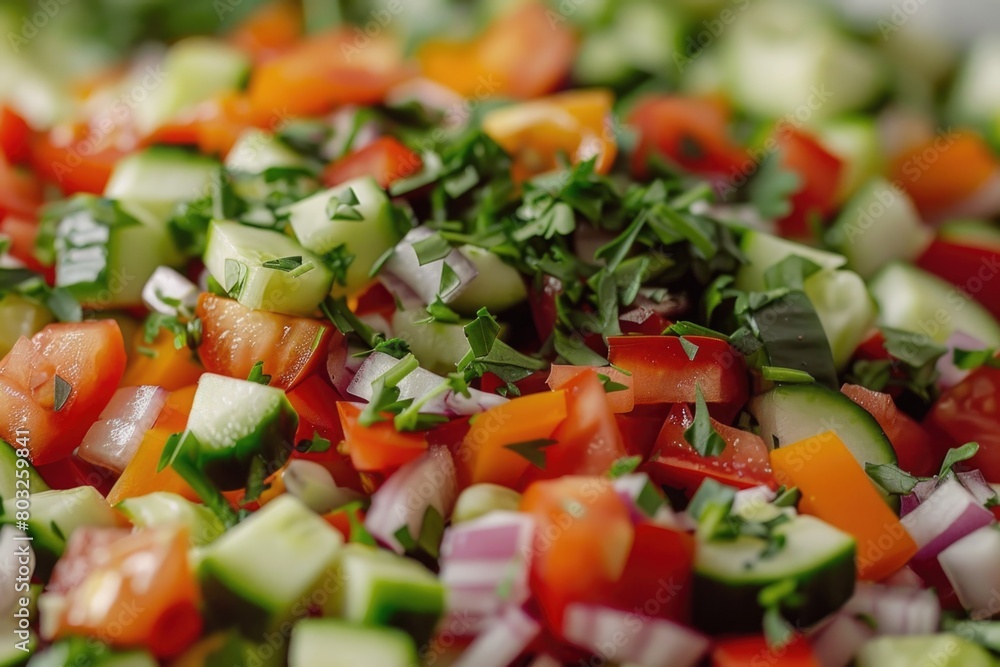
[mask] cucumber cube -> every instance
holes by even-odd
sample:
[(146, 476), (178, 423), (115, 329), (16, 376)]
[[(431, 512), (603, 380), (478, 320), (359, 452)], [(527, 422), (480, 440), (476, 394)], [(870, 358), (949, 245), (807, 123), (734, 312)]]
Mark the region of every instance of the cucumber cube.
[(201, 546), (208, 544), (224, 532), (225, 528), (216, 515), (204, 505), (192, 502), (176, 494), (168, 492), (155, 492), (126, 499), (114, 506), (138, 528), (149, 528), (171, 524), (179, 524), (184, 526), (193, 544)]
[(146, 209), (158, 220), (162, 222), (169, 218), (175, 205), (180, 202), (199, 199), (209, 194), (209, 189), (215, 175), (221, 166), (217, 160), (176, 148), (155, 146), (128, 156), (117, 163), (105, 188), (104, 196), (121, 201), (127, 205), (137, 205)]
[(309, 619), (297, 623), (292, 633), (289, 654), (289, 667), (357, 667), (361, 666), (394, 667), (416, 667), (419, 663), (416, 646), (411, 638), (404, 633), (392, 628), (380, 628), (356, 625), (333, 619)]

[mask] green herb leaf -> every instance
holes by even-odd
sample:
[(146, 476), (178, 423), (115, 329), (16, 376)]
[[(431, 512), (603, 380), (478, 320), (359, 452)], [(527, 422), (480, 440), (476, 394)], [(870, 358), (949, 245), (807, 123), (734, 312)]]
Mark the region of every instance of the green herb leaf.
[(612, 393), (629, 389), (629, 386), (624, 384), (613, 381), (608, 375), (598, 373), (597, 377), (601, 382), (606, 393)]
[(524, 458), (537, 468), (544, 471), (546, 467), (546, 457), (544, 449), (557, 443), (557, 440), (547, 439), (537, 439), (529, 441), (505, 445), (504, 448), (511, 450)]
[(684, 433), (685, 439), (700, 455), (706, 457), (717, 456), (725, 450), (726, 442), (711, 423), (707, 405), (699, 384), (696, 383), (696, 403), (693, 423)]
[(634, 472), (642, 462), (642, 456), (627, 456), (618, 459), (613, 462), (608, 473), (609, 478), (614, 480)]
[(290, 256), (266, 261), (261, 264), (263, 268), (273, 269), (285, 272), (290, 272), (302, 266), (302, 256)]
[(63, 408), (68, 400), (73, 390), (72, 385), (60, 376), (55, 374), (54, 379), (54, 410), (57, 412)]
[(251, 460), (249, 470), (248, 477), (243, 498), (241, 502), (241, 506), (245, 506), (258, 500), (262, 494), (268, 487), (265, 481), (269, 474), (267, 463), (263, 457), (259, 456), (254, 456)]
[(242, 263), (233, 259), (226, 259), (224, 266), (224, 281), (223, 285), (231, 298), (238, 299), (242, 292), (249, 274), (248, 268)]
[(348, 251), (347, 243), (343, 243), (336, 246), (326, 253), (323, 254), (321, 258), (323, 262), (334, 274), (334, 282), (343, 286), (347, 286), (348, 274), (348, 270), (356, 258), (356, 255)]
[(350, 221), (363, 221), (365, 216), (356, 208), (360, 203), (352, 188), (348, 188), (345, 192), (338, 196), (337, 195), (331, 196), (327, 204), (326, 211), (327, 215), (331, 221), (339, 220)]
[(248, 381), (268, 386), (272, 378), (271, 375), (263, 373), (263, 368), (264, 362), (260, 360), (255, 363), (250, 372), (247, 379)]
[(885, 338), (884, 347), (892, 356), (914, 367), (920, 367), (936, 363), (938, 359), (947, 353), (947, 348), (932, 342), (928, 337), (923, 334), (897, 329), (883, 327), (881, 330)]
[(965, 370), (972, 370), (984, 366), (995, 368), (1000, 368), (1000, 357), (997, 357), (997, 349), (968, 350), (955, 349), (953, 353), (953, 361), (958, 368)]
[(397, 359), (401, 359), (410, 354), (410, 348), (407, 342), (402, 339), (394, 337), (380, 342), (374, 347), (374, 351), (385, 353)]
[(477, 317), (463, 328), (474, 356), (481, 357), (488, 355), (499, 335), (501, 329), (499, 324), (486, 308), (482, 308), (477, 313)]
[(779, 219), (787, 215), (792, 208), (789, 198), (803, 187), (803, 180), (797, 173), (785, 169), (781, 164), (780, 156), (776, 154), (770, 154), (760, 163), (756, 176), (749, 185), (749, 196), (752, 203), (764, 219)]
[(303, 453), (323, 453), (328, 451), (333, 447), (333, 443), (329, 440), (321, 436), (318, 432), (314, 431), (313, 439), (300, 441), (296, 446), (296, 450)]
[(694, 360), (699, 348), (697, 345), (691, 342), (687, 339), (685, 337), (681, 336), (679, 340), (682, 347), (689, 360), (693, 361)]
[(411, 244), (421, 266), (446, 258), (452, 252), (452, 245), (439, 233), (435, 233)]
[(798, 370), (765, 365), (761, 367), (761, 372), (764, 379), (775, 382), (807, 384), (815, 382), (815, 379), (807, 372)]
[(921, 480), (909, 474), (893, 464), (879, 464), (865, 463), (865, 471), (874, 482), (888, 493), (896, 495), (909, 495)]
[(436, 560), (439, 556), (439, 551), (445, 524), (444, 518), (436, 508), (429, 505), (425, 512), (418, 537), (412, 537), (408, 526), (401, 527), (394, 535), (407, 553), (418, 555), (425, 554)]
[(785, 288), (797, 290), (803, 289), (805, 280), (822, 269), (820, 265), (804, 257), (797, 255), (790, 255), (779, 262), (765, 269), (765, 282), (768, 289), (774, 289)]
[(950, 449), (947, 453), (940, 470), (939, 477), (942, 477), (949, 473), (955, 464), (971, 459), (979, 450), (979, 444), (975, 442), (969, 442), (959, 447)]

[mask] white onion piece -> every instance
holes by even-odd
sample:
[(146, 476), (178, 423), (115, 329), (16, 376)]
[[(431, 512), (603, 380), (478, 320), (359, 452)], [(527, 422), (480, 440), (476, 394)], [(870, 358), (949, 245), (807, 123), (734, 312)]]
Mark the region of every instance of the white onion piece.
[(519, 607), (510, 607), (498, 621), (492, 624), (488, 630), (476, 638), (452, 665), (452, 667), (509, 667), (539, 634), (541, 627), (537, 621), (529, 616)]
[(810, 642), (814, 656), (822, 667), (847, 667), (852, 661), (863, 644), (876, 635), (868, 624), (847, 613), (837, 613), (814, 634)]
[[(617, 494), (628, 507), (631, 519), (636, 523), (643, 521), (647, 521), (656, 516), (659, 509), (667, 504), (659, 486), (652, 482), (646, 473), (634, 473), (628, 475), (624, 475), (613, 480), (612, 485)], [(647, 494), (656, 494), (651, 498), (647, 497)], [(656, 504), (655, 508), (650, 505)]]
[[(430, 414), (441, 414), (449, 416), (470, 415), (479, 413), (508, 401), (505, 397), (470, 388), (468, 397), (450, 390), (430, 400), (420, 408), (420, 412)], [(373, 393), (372, 382), (395, 366), (399, 361), (390, 355), (380, 352), (374, 352), (366, 357), (346, 389), (347, 394), (367, 401), (371, 400)], [(445, 381), (443, 377), (422, 368), (417, 368), (400, 381), (398, 385), (401, 399), (419, 399), (439, 387)]]
[(18, 577), (23, 581), (30, 581), (35, 568), (35, 555), (31, 546), (32, 542), (26, 538), (26, 534), (12, 525), (4, 525), (0, 530), (0, 612), (5, 620), (11, 618), (18, 600), (24, 594), (17, 592), (16, 584)]
[(532, 515), (509, 511), (493, 511), (477, 519), (452, 526), (446, 530), (441, 547), (440, 581), (447, 587), (447, 607), (450, 615), (467, 620), (465, 626), (471, 634), (477, 633), (509, 606), (520, 607), (530, 596), (528, 579), (536, 525)]
[(333, 386), (343, 398), (348, 396), (348, 388), (355, 377), (356, 373), (363, 363), (364, 358), (354, 355), (364, 351), (360, 348), (349, 347), (345, 336), (336, 330), (331, 337), (327, 362), (327, 372)]
[(937, 486), (933, 493), (915, 509), (900, 520), (920, 549), (914, 558), (924, 559), (933, 557), (956, 541), (983, 526), (993, 522), (994, 517), (991, 512), (983, 507), (955, 477), (949, 477)]
[(754, 487), (740, 490), (735, 493), (732, 509), (733, 513), (739, 514), (745, 511), (749, 511), (771, 502), (777, 497), (775, 491), (766, 485), (761, 485)]
[[(152, 311), (167, 315), (176, 315), (179, 308), (186, 312), (193, 312), (196, 305), (200, 292), (199, 288), (184, 276), (172, 268), (165, 266), (158, 266), (142, 288), (142, 302)], [(180, 301), (180, 307), (165, 302), (164, 299)]]
[[(406, 81), (395, 86), (386, 93), (385, 102), (387, 106), (399, 106), (414, 101), (427, 108), (446, 113), (443, 121), (447, 127), (457, 127), (464, 126), (468, 118), (466, 103), (462, 97), (449, 88), (427, 78), (417, 77)], [(455, 112), (462, 109), (462, 113)]]
[[(329, 160), (337, 159), (346, 153), (358, 151), (377, 139), (379, 135), (378, 126), (374, 121), (369, 121), (355, 129), (356, 116), (359, 109), (356, 105), (348, 105), (340, 108), (328, 117), (328, 121), (332, 130), (329, 141), (321, 148), (322, 155)], [(350, 139), (351, 145), (346, 144)]]
[(938, 556), (938, 560), (963, 606), (974, 620), (986, 620), (996, 615), (1000, 610), (996, 603), (996, 593), (1000, 586), (1000, 532), (995, 525), (987, 525), (969, 534), (942, 551)]
[(477, 267), (458, 250), (453, 248), (446, 257), (421, 265), (412, 244), (434, 235), (434, 231), (426, 227), (415, 227), (398, 243), (392, 256), (383, 266), (378, 277), (388, 290), (402, 299), (415, 293), (424, 305), (432, 303), (439, 294), (444, 264), (447, 263), (461, 282), (455, 289), (440, 297), (445, 303), (450, 302), (458, 296), (478, 274)]
[(908, 635), (931, 634), (937, 631), (940, 621), (941, 610), (939, 600), (933, 591), (912, 588), (888, 586), (864, 582), (859, 582), (852, 597), (844, 606), (842, 611), (849, 614), (870, 616), (875, 622), (875, 630), (878, 635)]
[(414, 538), (420, 535), (426, 511), (432, 506), (446, 519), (451, 513), (457, 494), (456, 469), (450, 452), (443, 446), (434, 446), (421, 456), (399, 468), (375, 493), (365, 520), (365, 526), (372, 535), (398, 553), (403, 554), (406, 550), (394, 535), (406, 525)]
[(316, 513), (324, 514), (361, 498), (360, 494), (351, 489), (338, 487), (330, 471), (318, 462), (302, 459), (295, 459), (289, 462), (282, 473), (282, 481), (288, 493), (296, 497)]
[(121, 474), (131, 459), (146, 433), (154, 424), (170, 393), (156, 385), (135, 387), (125, 387), (118, 389), (95, 423), (89, 429), (78, 450), (78, 456), (88, 462)]
[(988, 347), (976, 338), (961, 331), (954, 331), (944, 344), (948, 351), (936, 362), (936, 368), (939, 372), (938, 385), (943, 389), (948, 389), (958, 384), (968, 376), (971, 370), (960, 369), (955, 365), (953, 354), (955, 349), (970, 350), (981, 350)]
[(623, 611), (600, 606), (581, 604), (572, 604), (565, 609), (563, 632), (568, 641), (608, 661), (632, 664), (642, 667), (690, 667), (697, 664), (709, 648), (709, 640), (695, 631), (665, 619), (643, 618), (637, 624), (634, 612)]

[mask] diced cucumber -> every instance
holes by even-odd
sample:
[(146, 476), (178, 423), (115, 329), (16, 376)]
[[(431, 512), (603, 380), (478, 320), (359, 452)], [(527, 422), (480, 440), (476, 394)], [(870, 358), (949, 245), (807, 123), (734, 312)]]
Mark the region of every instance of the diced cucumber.
[(803, 601), (803, 606), (782, 610), (785, 617), (797, 627), (803, 628), (816, 622), (836, 610), (853, 595), (855, 576), (855, 540), (849, 535), (813, 517), (802, 515), (776, 527), (773, 532), (784, 537), (784, 546), (768, 556), (761, 556), (768, 544), (764, 538), (741, 536), (731, 540), (698, 541), (695, 554), (693, 599), (694, 603), (693, 617), (696, 627), (711, 633), (760, 633), (764, 612), (757, 599), (762, 589), (778, 582), (793, 580)]
[(228, 624), (237, 623), (249, 637), (268, 631), (293, 618), (305, 616), (311, 606), (322, 606), (341, 584), (335, 574), (335, 560), (344, 543), (339, 533), (295, 498), (286, 494), (276, 498), (250, 517), (229, 530), (205, 548), (198, 568), (206, 604), (214, 617)]
[(155, 146), (127, 156), (117, 163), (105, 188), (104, 196), (130, 204), (142, 206), (159, 219), (168, 219), (176, 203), (198, 199), (207, 195), (210, 186), (221, 165), (217, 160), (178, 148)]
[(118, 503), (115, 507), (138, 528), (151, 528), (171, 524), (179, 524), (185, 527), (194, 545), (202, 546), (210, 543), (225, 531), (225, 527), (214, 513), (203, 505), (192, 502), (176, 494), (167, 492), (154, 492), (141, 496), (128, 498)]
[(241, 489), (246, 483), (253, 459), (258, 457), (268, 464), (279, 466), (286, 460), (293, 447), (298, 418), (282, 390), (253, 382), (207, 373), (200, 377), (186, 429), (198, 440), (198, 464), (210, 479), (223, 490)]
[[(347, 271), (346, 285), (335, 285), (333, 291), (335, 295), (354, 293), (372, 281), (369, 274), (377, 259), (400, 240), (387, 194), (371, 177), (361, 177), (316, 194), (289, 207), (289, 223), (295, 235), (304, 247), (321, 256), (343, 245), (354, 258)], [(328, 208), (333, 197), (342, 202), (358, 201), (352, 208), (360, 219), (332, 218)]]
[(430, 315), (423, 309), (411, 309), (409, 310), (398, 310), (394, 313), (391, 324), (395, 335), (407, 342), (422, 367), (434, 373), (445, 375), (454, 371), (457, 364), (469, 349), (469, 345), (463, 329), (464, 323), (447, 323), (435, 321), (420, 323)]
[(120, 219), (110, 220), (97, 219), (87, 210), (79, 210), (58, 221), (55, 232), (56, 270), (56, 285), (67, 288), (81, 303), (93, 308), (105, 309), (123, 306), (137, 306), (142, 304), (141, 295), (143, 286), (158, 266), (174, 264), (179, 260), (179, 255), (164, 221), (156, 218), (139, 205), (123, 206), (122, 210), (128, 215)]
[(749, 6), (733, 24), (719, 45), (723, 59), (728, 91), (735, 102), (751, 114), (768, 118), (806, 112), (814, 122), (864, 107), (882, 90), (886, 78), (883, 63), (873, 49), (838, 32), (828, 13), (819, 4), (792, 0), (767, 0)]
[(272, 133), (256, 128), (252, 128), (242, 133), (227, 155), (225, 165), (228, 170), (254, 174), (259, 174), (272, 167), (305, 167), (308, 163), (304, 157), (289, 147), (279, 138)]
[[(14, 447), (0, 439), (0, 499), (5, 500), (16, 499), (18, 486), (22, 491), (23, 496), (26, 492), (32, 494), (50, 490), (50, 488), (31, 464), (27, 458), (18, 456)], [(20, 485), (16, 482), (20, 478)]]
[(848, 262), (844, 256), (811, 247), (756, 230), (747, 229), (742, 233), (741, 248), (749, 262), (741, 266), (736, 276), (735, 285), (738, 289), (745, 291), (761, 291), (766, 288), (765, 273), (768, 268), (791, 256), (798, 256), (811, 261), (826, 269), (840, 269)]
[(890, 442), (873, 416), (841, 393), (821, 386), (804, 384), (800, 385), (781, 385), (751, 400), (749, 407), (751, 413), (759, 422), (761, 436), (769, 446), (784, 446), (830, 431), (834, 431), (862, 466), (866, 463), (880, 464), (896, 462), (896, 456)]
[(487, 307), (494, 315), (527, 299), (527, 290), (521, 274), (513, 267), (506, 263), (496, 254), (479, 246), (465, 245), (458, 250), (477, 268), (478, 274), (449, 305), (454, 309), (465, 314), (474, 315), (480, 308)]
[(828, 241), (848, 258), (848, 267), (868, 279), (890, 262), (897, 260), (910, 261), (919, 256), (932, 241), (933, 233), (923, 222), (912, 201), (903, 190), (881, 178), (877, 178), (867, 183), (846, 205), (828, 234)]
[(814, 274), (804, 281), (804, 290), (815, 310), (828, 340), (835, 365), (840, 370), (849, 362), (854, 352), (876, 323), (877, 309), (865, 283), (859, 275), (851, 271), (839, 270), (835, 271), (823, 270)]
[(837, 197), (839, 201), (845, 201), (850, 197), (865, 183), (881, 174), (883, 167), (882, 150), (878, 129), (874, 120), (866, 117), (849, 117), (836, 119), (824, 122), (816, 128), (817, 136), (825, 148), (841, 160), (843, 165)]
[(170, 663), (170, 667), (234, 667), (238, 665), (251, 665), (255, 667), (286, 667), (286, 651), (276, 649), (266, 640), (251, 641), (234, 629), (224, 633), (220, 632), (202, 638)]
[(1000, 251), (1000, 228), (986, 222), (975, 220), (954, 220), (942, 224), (938, 229), (939, 239), (953, 243), (974, 247), (993, 249)]
[(984, 36), (972, 45), (961, 68), (951, 93), (948, 106), (949, 114), (953, 122), (983, 126), (987, 126), (995, 121), (1000, 113), (1000, 38), (995, 34)]
[(237, 90), (245, 83), (251, 67), (250, 58), (244, 51), (221, 40), (197, 37), (191, 37), (173, 45), (162, 62), (161, 76), (162, 80), (145, 101), (136, 109), (136, 123), (141, 134), (148, 134), (186, 109), (226, 91)]
[(896, 262), (887, 266), (877, 274), (870, 284), (871, 291), (880, 308), (880, 322), (886, 326), (923, 334), (939, 343), (944, 343), (953, 332), (961, 331), (974, 337), (988, 347), (1000, 346), (1000, 325), (983, 306), (954, 286), (912, 265)]
[(444, 609), (445, 589), (433, 574), (418, 562), (394, 553), (358, 544), (349, 544), (342, 549), (338, 559), (337, 574), (342, 586), (326, 609), (332, 615), (342, 616), (348, 620), (364, 624), (396, 627), (409, 633), (419, 645), (428, 641)]
[(419, 663), (416, 645), (407, 634), (392, 628), (380, 628), (354, 624), (332, 619), (309, 619), (297, 623), (292, 632), (289, 650), (289, 667), (359, 667), (363, 666), (380, 667), (418, 667)]
[(854, 664), (858, 667), (994, 667), (997, 663), (984, 648), (956, 634), (944, 633), (933, 635), (875, 637), (865, 643), (857, 655)]
[(0, 297), (0, 359), (7, 354), (21, 336), (30, 337), (54, 320), (52, 313), (43, 305), (24, 298), (12, 292)]
[[(212, 276), (239, 302), (251, 309), (261, 309), (285, 314), (306, 316), (314, 314), (319, 304), (328, 295), (334, 275), (318, 256), (306, 250), (290, 237), (275, 231), (256, 228), (229, 221), (214, 221), (210, 224), (204, 258), (205, 264)], [(263, 263), (287, 257), (300, 257), (303, 266), (311, 264), (312, 268), (302, 272), (263, 267)]]
[(18, 667), (25, 664), (38, 648), (38, 637), (34, 631), (29, 630), (29, 636), (26, 643), (21, 644), (29, 650), (25, 651), (16, 646), (23, 641), (18, 637), (13, 636), (0, 646), (0, 667)]

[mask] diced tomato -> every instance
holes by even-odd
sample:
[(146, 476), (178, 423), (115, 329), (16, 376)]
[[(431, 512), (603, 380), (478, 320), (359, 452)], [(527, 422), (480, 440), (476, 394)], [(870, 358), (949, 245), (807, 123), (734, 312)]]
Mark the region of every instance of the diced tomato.
[(906, 151), (895, 158), (890, 169), (892, 181), (901, 185), (907, 192), (921, 213), (927, 216), (955, 205), (968, 198), (997, 174), (999, 164), (997, 158), (985, 140), (974, 132), (962, 130), (935, 137)]
[(541, 274), (540, 280), (529, 285), (529, 305), (531, 309), (533, 322), (540, 341), (545, 341), (552, 335), (557, 319), (557, 312), (556, 297), (563, 292), (562, 282), (558, 279), (547, 274)]
[(937, 237), (915, 262), (919, 267), (946, 280), (972, 296), (992, 313), (994, 317), (1000, 318), (1000, 290), (988, 286), (989, 281), (995, 277), (1000, 267), (1000, 246), (994, 245), (970, 246)]
[(561, 387), (566, 393), (566, 418), (550, 436), (557, 443), (545, 449), (546, 464), (544, 470), (533, 466), (529, 467), (525, 476), (526, 480), (550, 479), (566, 475), (605, 475), (616, 460), (626, 456), (625, 446), (602, 382), (597, 377), (597, 370), (587, 367), (583, 372), (569, 380)]
[(672, 322), (647, 306), (634, 304), (619, 315), (619, 323), (622, 333), (628, 335), (660, 335), (670, 326)]
[(249, 87), (249, 98), (253, 109), (264, 115), (273, 115), (277, 109), (290, 116), (317, 116), (343, 104), (373, 104), (382, 101), (387, 91), (411, 75), (403, 63), (401, 50), (391, 37), (375, 36), (361, 43), (353, 30), (343, 28), (310, 37), (284, 53), (258, 66), (253, 73)]
[[(605, 393), (606, 401), (614, 414), (629, 413), (634, 409), (635, 403), (631, 376), (611, 366), (598, 368), (595, 374), (607, 377), (610, 382), (625, 386)], [(553, 364), (550, 368), (547, 380), (548, 385), (552, 390), (564, 389), (575, 379), (584, 374), (590, 373), (595, 369), (588, 367)]]
[(0, 149), (8, 162), (12, 164), (17, 164), (26, 160), (30, 152), (30, 141), (31, 129), (25, 120), (16, 112), (5, 104), (0, 109)]
[(816, 138), (798, 129), (783, 127), (775, 137), (781, 168), (798, 176), (802, 185), (789, 199), (791, 210), (787, 215), (777, 221), (778, 229), (783, 235), (800, 238), (809, 236), (811, 231), (811, 220), (818, 216), (820, 220), (832, 213), (837, 205), (837, 191), (843, 166), (842, 161), (823, 147)]
[(979, 451), (967, 464), (980, 469), (988, 481), (1000, 484), (1000, 368), (982, 367), (975, 370), (960, 383), (943, 393), (931, 410), (927, 418), (930, 424), (949, 437), (953, 446), (973, 441), (979, 444)]
[(782, 646), (774, 647), (762, 636), (723, 639), (717, 643), (711, 655), (711, 667), (746, 667), (754, 665), (767, 665), (771, 667), (821, 667), (821, 663), (814, 655), (809, 643), (803, 638), (797, 638)]
[(24, 218), (13, 215), (7, 215), (0, 223), (0, 234), (7, 236), (11, 244), (8, 251), (11, 256), (24, 263), (29, 269), (41, 273), (49, 284), (53, 284), (55, 275), (54, 267), (42, 265), (35, 256), (34, 249), (39, 230), (39, 225), (37, 221), (29, 218)]
[(728, 424), (738, 413), (749, 397), (748, 377), (744, 357), (725, 341), (704, 336), (686, 336), (685, 341), (698, 348), (690, 359), (680, 338), (673, 336), (615, 336), (609, 338), (609, 359), (612, 364), (632, 373), (636, 405), (659, 403), (695, 403), (697, 385), (714, 417)]
[(228, 35), (228, 40), (251, 55), (258, 62), (266, 60), (294, 46), (302, 35), (302, 13), (289, 3), (281, 2), (271, 2), (257, 9), (237, 26), (235, 30)]
[(564, 22), (551, 22), (548, 8), (540, 2), (531, 0), (519, 4), (516, 9), (490, 23), (485, 32), (472, 41), (464, 42), (429, 40), (422, 45), (417, 54), (425, 77), (447, 86), (467, 98), (481, 99), (492, 96), (504, 96), (520, 99), (532, 99), (553, 91), (568, 76), (574, 57), (576, 38)]
[(152, 528), (133, 533), (124, 533), (120, 530), (83, 527), (74, 532), (70, 539), (66, 554), (59, 560), (54, 577), (54, 587), (65, 599), (54, 628), (56, 638), (80, 635), (98, 638), (116, 648), (146, 648), (159, 658), (174, 657), (192, 644), (201, 633), (203, 622), (199, 611), (200, 591), (188, 558), (189, 540), (185, 529), (177, 527)]
[(392, 318), (396, 311), (396, 299), (381, 282), (374, 282), (357, 296), (356, 305), (352, 305), (352, 311), (359, 316), (374, 314), (382, 316), (387, 322), (391, 322)]
[(370, 426), (364, 426), (358, 421), (363, 408), (356, 404), (340, 401), (337, 406), (349, 455), (356, 470), (360, 472), (376, 472), (389, 473), (419, 456), (427, 449), (428, 445), (425, 435), (419, 432), (397, 432), (391, 420), (377, 423)]
[(749, 160), (747, 152), (731, 139), (729, 130), (730, 116), (728, 105), (717, 99), (705, 99), (667, 95), (656, 95), (642, 98), (628, 116), (628, 124), (638, 131), (639, 143), (632, 157), (631, 169), (640, 179), (649, 175), (651, 157), (657, 155), (691, 172), (706, 176), (733, 176), (741, 170)]
[(897, 408), (891, 396), (885, 393), (873, 391), (859, 385), (844, 384), (840, 390), (853, 401), (873, 415), (892, 444), (897, 456), (900, 468), (914, 475), (921, 476), (932, 476), (939, 469), (941, 462), (930, 434), (916, 422)]
[(695, 547), (694, 538), (685, 532), (649, 523), (641, 523), (635, 527), (635, 537), (622, 577), (614, 585), (607, 601), (608, 606), (656, 618), (664, 618), (683, 623), (689, 620), (692, 589), (692, 569)]
[(709, 457), (700, 456), (686, 440), (684, 433), (693, 423), (693, 413), (687, 404), (677, 404), (672, 408), (654, 445), (655, 456), (643, 467), (658, 483), (694, 493), (706, 477), (740, 488), (749, 488), (761, 485), (776, 486), (769, 461), (767, 446), (759, 436), (712, 420), (712, 425), (727, 444), (719, 456)]
[(233, 300), (206, 293), (201, 293), (195, 313), (202, 320), (202, 341), (198, 349), (199, 356), (208, 371), (242, 379), (246, 378), (257, 361), (264, 361), (263, 372), (272, 376), (270, 386), (286, 389), (292, 387), (312, 371), (326, 356), (331, 327), (314, 319), (283, 315), (261, 310), (251, 310)]
[(397, 180), (404, 179), (420, 171), (423, 165), (420, 157), (393, 137), (384, 136), (356, 151), (328, 165), (322, 175), (323, 184), (331, 187), (357, 177), (372, 176), (382, 188), (386, 188)]
[(112, 471), (94, 465), (82, 460), (74, 455), (49, 464), (35, 466), (43, 480), (53, 489), (70, 489), (82, 486), (94, 486), (101, 494), (106, 496), (114, 485), (116, 477)]
[(42, 179), (58, 186), (65, 195), (80, 193), (102, 194), (113, 169), (125, 152), (106, 141), (96, 142), (85, 125), (72, 128), (58, 128), (37, 138), (32, 149), (31, 164)]
[(287, 397), (299, 417), (299, 423), (295, 438), (297, 443), (306, 440), (312, 440), (317, 434), (331, 442), (331, 448), (324, 452), (308, 452), (292, 451), (291, 458), (302, 458), (321, 464), (331, 472), (338, 486), (361, 490), (362, 484), (357, 472), (351, 463), (351, 458), (338, 451), (338, 445), (345, 439), (336, 404), (342, 399), (335, 390), (317, 374), (312, 374), (287, 392)]
[(566, 92), (494, 110), (483, 118), (483, 130), (513, 157), (512, 175), (517, 182), (558, 168), (562, 156), (568, 156), (573, 164), (595, 158), (595, 172), (606, 173), (611, 167), (618, 150), (610, 120), (614, 96), (609, 90), (593, 89)]
[(549, 631), (561, 637), (565, 607), (575, 602), (596, 602), (609, 599), (610, 593), (625, 571), (635, 537), (635, 531), (626, 506), (606, 477), (580, 477), (568, 476), (553, 480), (537, 482), (529, 486), (522, 496), (520, 510), (534, 515), (537, 523), (530, 578), (531, 587)]
[(37, 211), (43, 201), (43, 194), (41, 185), (37, 179), (27, 170), (10, 165), (4, 157), (0, 155), (0, 217), (13, 216), (33, 221), (37, 216)]
[(567, 400), (565, 390), (532, 394), (515, 398), (475, 416), (455, 458), (460, 487), (486, 482), (517, 488), (532, 462), (507, 446), (549, 440), (558, 426), (567, 417)]
[(636, 405), (630, 412), (615, 415), (618, 426), (623, 436), (629, 455), (640, 455), (644, 460), (653, 454), (655, 442), (663, 426), (668, 414), (673, 406), (667, 403)]
[(277, 106), (265, 111), (254, 108), (245, 92), (226, 92), (216, 98), (201, 103), (182, 119), (175, 119), (157, 128), (149, 135), (143, 138), (142, 145), (164, 144), (197, 145), (201, 153), (224, 158), (242, 134), (248, 129), (256, 127), (273, 129), (286, 119), (285, 111)]
[[(18, 442), (18, 431), (27, 432), (32, 461), (38, 464), (50, 463), (69, 456), (112, 397), (124, 372), (126, 357), (122, 335), (117, 323), (111, 319), (86, 322), (50, 324), (30, 339), (22, 338), (0, 363), (0, 412), (4, 417), (0, 422), (0, 437), (12, 444)], [(57, 376), (61, 386), (68, 386), (68, 396), (57, 406)]]
[(186, 346), (180, 349), (175, 346), (173, 334), (163, 329), (152, 343), (146, 343), (144, 330), (140, 329), (135, 333), (132, 349), (135, 353), (128, 364), (122, 380), (122, 386), (137, 386), (148, 385), (159, 386), (171, 392), (196, 383), (204, 369), (197, 359), (195, 353)]

